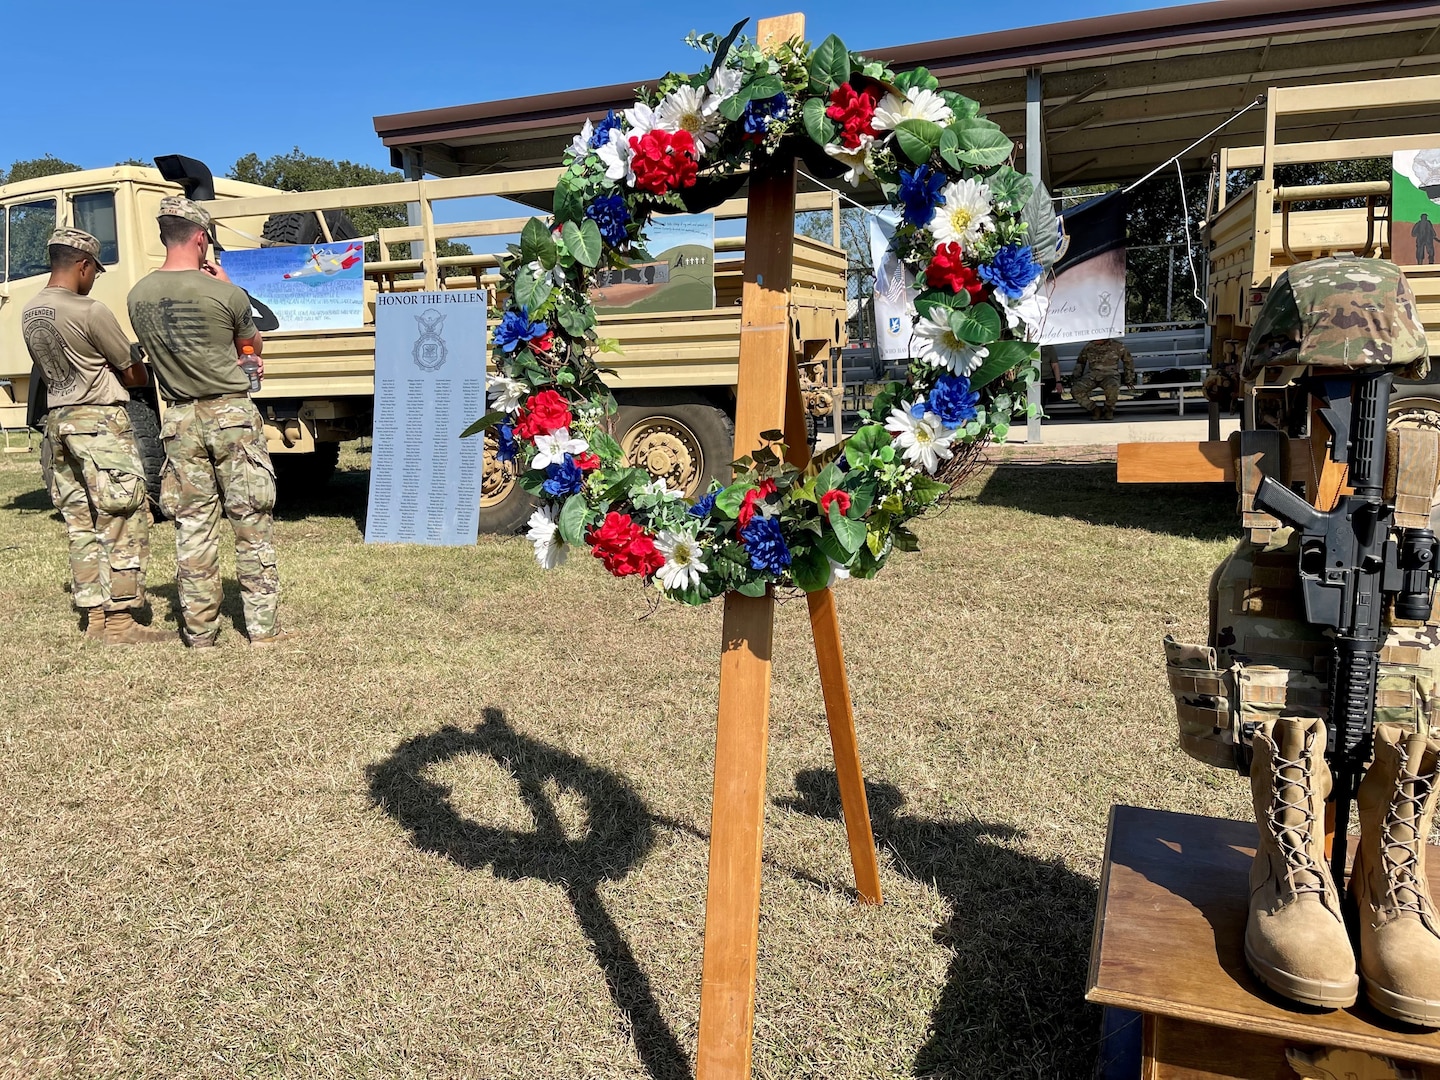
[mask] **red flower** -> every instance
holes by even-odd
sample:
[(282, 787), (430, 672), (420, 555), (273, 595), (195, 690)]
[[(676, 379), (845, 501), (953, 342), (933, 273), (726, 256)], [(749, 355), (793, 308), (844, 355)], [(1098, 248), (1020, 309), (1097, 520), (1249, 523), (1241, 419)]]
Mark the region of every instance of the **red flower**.
[(831, 505), (838, 505), (839, 511), (842, 515), (848, 512), (851, 507), (851, 497), (845, 492), (838, 489), (832, 489), (820, 496), (819, 505), (822, 513), (828, 515)]
[(522, 408), (514, 428), (514, 436), (533, 440), (537, 434), (550, 434), (563, 427), (568, 428), (572, 422), (572, 416), (567, 401), (554, 390), (545, 390), (530, 397)]
[(601, 461), (595, 453), (587, 451), (573, 457), (576, 466), (585, 472), (596, 470), (601, 467)]
[(595, 557), (601, 559), (608, 570), (617, 577), (634, 575), (651, 576), (664, 565), (665, 559), (656, 549), (652, 538), (628, 516), (611, 511), (602, 524), (588, 533), (586, 539)]
[(975, 270), (963, 263), (960, 244), (952, 241), (938, 247), (925, 272), (926, 282), (930, 288), (948, 288), (953, 294), (965, 289), (973, 302), (981, 300), (985, 285)]
[(876, 106), (874, 91), (870, 89), (858, 92), (848, 82), (839, 86), (830, 96), (830, 104), (826, 110), (826, 116), (840, 122), (842, 129), (838, 135), (838, 141), (847, 149), (857, 149), (861, 144), (863, 134), (873, 137), (878, 135), (872, 124)]
[(773, 479), (766, 479), (756, 488), (750, 490), (745, 495), (737, 515), (737, 521), (740, 529), (744, 529), (750, 522), (756, 512), (756, 504), (762, 499), (776, 492), (777, 488)]
[(646, 133), (643, 137), (630, 136), (629, 142), (633, 153), (630, 165), (636, 177), (635, 185), (638, 189), (662, 196), (673, 189), (692, 187), (696, 183), (698, 154), (692, 134), (684, 129), (673, 133), (656, 129)]
[(554, 332), (547, 329), (544, 335), (531, 340), (528, 344), (531, 349), (537, 352), (548, 352), (552, 349)]

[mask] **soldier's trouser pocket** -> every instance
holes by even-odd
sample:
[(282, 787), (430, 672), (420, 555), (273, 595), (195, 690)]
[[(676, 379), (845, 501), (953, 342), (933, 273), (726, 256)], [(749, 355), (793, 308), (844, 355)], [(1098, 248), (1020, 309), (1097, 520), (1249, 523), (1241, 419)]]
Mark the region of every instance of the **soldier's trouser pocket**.
[(248, 440), (238, 446), (231, 472), (231, 487), (226, 490), (226, 505), (239, 514), (255, 513), (266, 514), (273, 510), (276, 502), (276, 481), (273, 464), (264, 445)]
[(92, 445), (86, 452), (94, 469), (91, 489), (97, 510), (112, 516), (121, 517), (131, 515), (143, 505), (147, 493), (142, 467), (135, 455), (124, 450)]
[(1168, 634), (1164, 640), (1167, 665), (1167, 679), (1175, 702), (1180, 747), (1190, 756), (1212, 766), (1248, 772), (1248, 748), (1239, 737), (1231, 704), (1233, 681), (1233, 673), (1217, 669), (1215, 650), (1207, 646), (1180, 643)]

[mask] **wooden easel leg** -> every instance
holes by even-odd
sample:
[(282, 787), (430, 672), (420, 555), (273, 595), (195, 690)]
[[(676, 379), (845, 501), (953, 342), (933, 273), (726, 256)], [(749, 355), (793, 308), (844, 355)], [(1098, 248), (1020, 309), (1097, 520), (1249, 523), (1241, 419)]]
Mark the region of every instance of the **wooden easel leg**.
[(857, 891), (863, 902), (879, 905), (883, 902), (876, 853), (855, 730), (853, 710), (844, 663), (837, 610), (833, 593), (827, 588), (807, 595), (811, 623), (841, 801)]
[(774, 605), (773, 597), (752, 598), (733, 593), (726, 594), (717, 731), (696, 1080), (742, 1080), (750, 1076), (758, 937)]

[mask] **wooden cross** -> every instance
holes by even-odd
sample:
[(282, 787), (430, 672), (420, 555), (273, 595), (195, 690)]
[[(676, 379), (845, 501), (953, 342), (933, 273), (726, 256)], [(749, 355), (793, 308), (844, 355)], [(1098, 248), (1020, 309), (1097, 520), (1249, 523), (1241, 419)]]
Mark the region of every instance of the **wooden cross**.
[[(696, 1080), (745, 1080), (750, 1077), (758, 934), (774, 606), (773, 594), (754, 598), (731, 592), (725, 599)], [(747, 452), (762, 445), (761, 432), (785, 430), (788, 461), (803, 469), (810, 457), (797, 370), (790, 356), (789, 291), (792, 275), (796, 174), (792, 159), (750, 173), (735, 432), (736, 451)], [(834, 598), (829, 588), (806, 595), (857, 890), (863, 902), (879, 904), (882, 898)], [(763, 50), (804, 34), (804, 15), (794, 14), (760, 20), (756, 39)]]

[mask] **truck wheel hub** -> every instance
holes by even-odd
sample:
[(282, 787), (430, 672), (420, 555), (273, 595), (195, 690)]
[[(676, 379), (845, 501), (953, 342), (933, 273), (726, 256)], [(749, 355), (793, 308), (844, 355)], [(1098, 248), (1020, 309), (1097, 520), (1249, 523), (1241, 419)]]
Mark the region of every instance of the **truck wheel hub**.
[(622, 443), (628, 464), (644, 468), (654, 476), (664, 479), (669, 486), (681, 490), (688, 496), (692, 494), (700, 476), (702, 456), (697, 438), (685, 426), (667, 418), (656, 418), (643, 421), (628, 432)]

